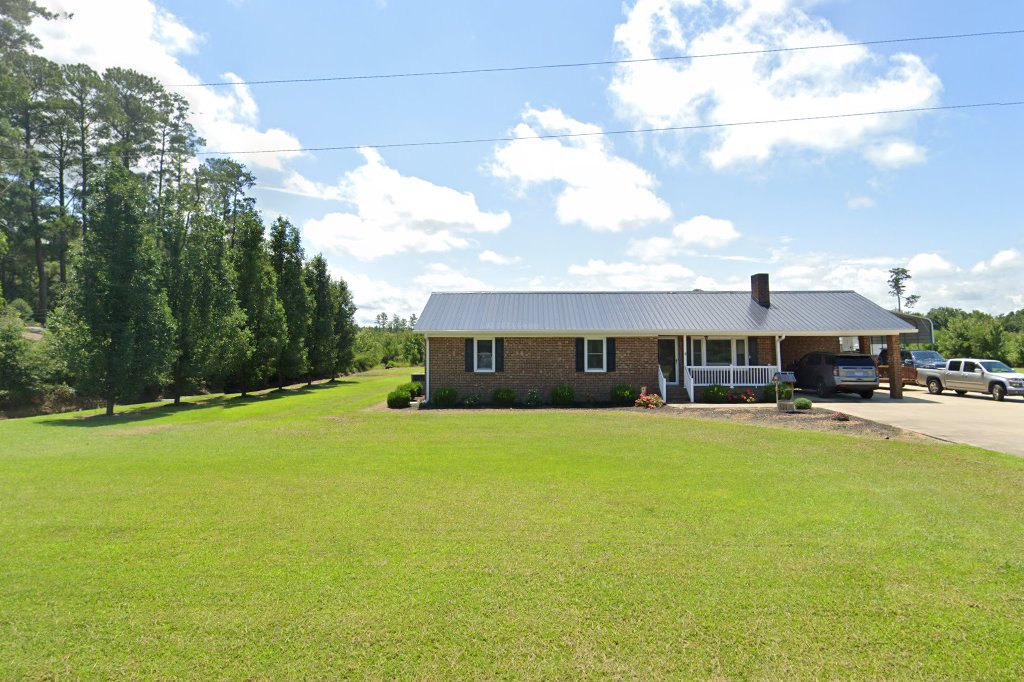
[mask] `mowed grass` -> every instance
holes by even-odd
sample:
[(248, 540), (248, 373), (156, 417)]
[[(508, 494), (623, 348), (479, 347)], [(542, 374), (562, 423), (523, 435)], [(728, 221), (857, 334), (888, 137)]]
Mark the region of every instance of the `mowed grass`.
[(1007, 679), (1024, 677), (1024, 461), (968, 447), (859, 440), (837, 435), (782, 431), (633, 411), (381, 411), (374, 407), (406, 374), (378, 372), (332, 386), (246, 399), (216, 399), (192, 407), (143, 409), (109, 419), (68, 415), (0, 422), (0, 678), (298, 679), (303, 678), (892, 678)]

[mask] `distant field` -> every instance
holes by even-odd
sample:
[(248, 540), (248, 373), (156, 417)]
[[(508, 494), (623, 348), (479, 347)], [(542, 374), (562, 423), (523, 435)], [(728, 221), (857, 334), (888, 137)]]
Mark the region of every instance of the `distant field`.
[(337, 385), (244, 399), (213, 399), (190, 407), (143, 409), (109, 419), (68, 415), (0, 422), (0, 679), (111, 678), (283, 679), (357, 677), (391, 678), (888, 678), (1007, 679), (1024, 677), (1024, 460), (961, 446), (858, 440), (839, 435), (781, 431), (632, 411), (388, 411), (377, 408), (385, 393), (408, 376), (408, 369), (362, 375)]

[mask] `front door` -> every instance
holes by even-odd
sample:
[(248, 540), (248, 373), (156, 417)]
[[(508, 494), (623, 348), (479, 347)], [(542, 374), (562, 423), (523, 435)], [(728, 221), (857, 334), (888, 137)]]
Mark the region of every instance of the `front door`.
[(676, 337), (671, 338), (659, 338), (658, 343), (659, 364), (666, 380), (668, 384), (679, 384), (678, 367), (678, 345)]

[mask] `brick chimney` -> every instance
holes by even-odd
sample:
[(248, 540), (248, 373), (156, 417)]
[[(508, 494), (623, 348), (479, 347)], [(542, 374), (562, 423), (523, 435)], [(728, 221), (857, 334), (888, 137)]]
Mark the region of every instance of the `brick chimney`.
[(751, 296), (754, 301), (764, 308), (770, 308), (770, 299), (769, 276), (767, 273), (759, 273), (751, 276)]

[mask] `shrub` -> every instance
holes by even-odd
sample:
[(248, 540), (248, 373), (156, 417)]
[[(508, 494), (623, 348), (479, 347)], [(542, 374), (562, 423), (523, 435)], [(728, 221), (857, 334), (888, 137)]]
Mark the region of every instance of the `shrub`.
[(664, 401), (658, 394), (654, 393), (655, 394), (644, 394), (635, 399), (634, 405), (637, 407), (641, 407), (649, 409), (656, 409), (664, 406)]
[(410, 394), (413, 398), (421, 396), (424, 394), (423, 385), (419, 382), (408, 382), (399, 386), (397, 390), (404, 390)]
[(634, 404), (637, 398), (637, 391), (631, 386), (627, 384), (620, 384), (611, 389), (611, 402), (616, 405), (626, 406)]
[(558, 406), (570, 406), (574, 404), (575, 400), (575, 393), (571, 386), (561, 385), (556, 387), (552, 390), (551, 399), (552, 404)]
[(357, 354), (353, 361), (353, 368), (358, 372), (364, 372), (375, 367), (378, 363), (372, 355), (368, 354)]
[(705, 388), (703, 394), (705, 402), (712, 403), (723, 403), (727, 401), (730, 394), (728, 389), (722, 385), (714, 384)]
[(846, 414), (841, 412), (834, 412), (831, 417), (834, 421), (842, 422), (846, 422), (850, 421), (850, 417)]
[(8, 311), (12, 311), (25, 322), (33, 321), (34, 313), (32, 306), (26, 300), (17, 297), (8, 303)]
[(481, 399), (479, 395), (475, 394), (470, 394), (463, 399), (463, 406), (469, 408), (478, 408), (481, 404)]
[(524, 402), (527, 407), (539, 407), (542, 405), (543, 401), (541, 394), (537, 389), (530, 389)]
[(811, 408), (813, 404), (811, 400), (806, 398), (799, 398), (794, 401), (794, 405), (796, 409), (801, 410), (807, 410)]
[(411, 395), (405, 390), (398, 389), (388, 394), (387, 399), (387, 404), (389, 408), (397, 409), (410, 407), (411, 401)]
[[(762, 393), (762, 400), (765, 402), (776, 402), (776, 388), (774, 383), (763, 386)], [(780, 384), (779, 394), (780, 400), (788, 400), (792, 399), (793, 389), (790, 384)]]
[(450, 407), (456, 405), (457, 395), (456, 389), (450, 388), (441, 388), (434, 391), (434, 392), (431, 402), (440, 407)]
[(506, 407), (514, 405), (517, 399), (515, 391), (510, 388), (499, 388), (494, 390), (492, 397), (492, 401), (496, 406)]

